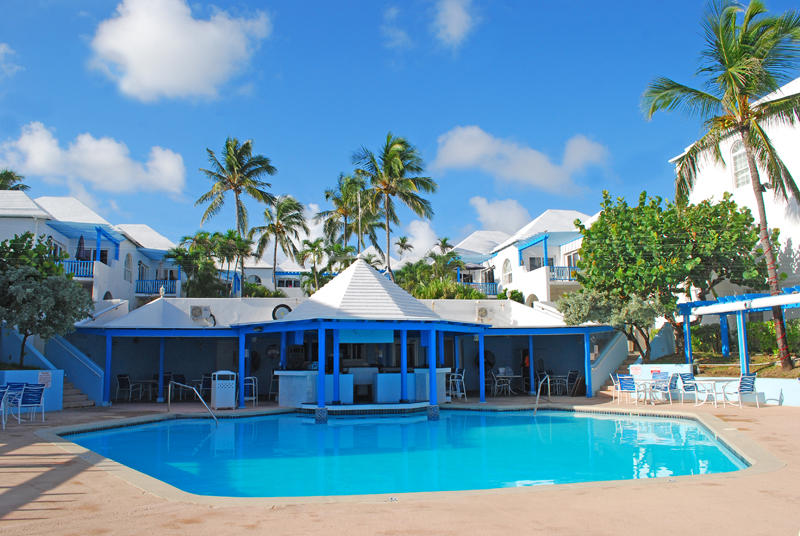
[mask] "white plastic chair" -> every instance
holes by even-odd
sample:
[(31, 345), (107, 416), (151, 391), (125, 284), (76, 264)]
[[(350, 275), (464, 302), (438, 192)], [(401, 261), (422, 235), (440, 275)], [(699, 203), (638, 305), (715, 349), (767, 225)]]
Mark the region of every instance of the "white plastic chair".
[[(755, 373), (741, 375), (739, 381), (735, 383), (727, 384), (723, 387), (723, 404), (728, 405), (728, 395), (737, 395), (738, 407), (742, 407), (742, 395), (754, 395), (757, 407), (760, 408), (758, 398), (758, 393), (755, 389), (756, 372)], [(736, 385), (736, 390), (728, 392), (727, 388), (731, 385)], [(732, 401), (730, 405), (736, 405)]]
[(255, 408), (258, 400), (258, 382), (256, 377), (250, 376), (244, 378), (244, 397), (245, 405), (248, 401), (252, 401)]

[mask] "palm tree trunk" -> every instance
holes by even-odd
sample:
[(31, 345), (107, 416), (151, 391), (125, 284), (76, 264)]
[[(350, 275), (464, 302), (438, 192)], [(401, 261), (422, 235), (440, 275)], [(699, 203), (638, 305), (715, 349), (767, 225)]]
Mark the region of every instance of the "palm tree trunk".
[(275, 244), (274, 244), (273, 267), (273, 291), (277, 291), (277, 279), (276, 275), (277, 269), (277, 253), (278, 243), (277, 236), (274, 236)]
[(344, 216), (343, 221), (343, 231), (342, 244), (345, 248), (347, 245), (347, 216)]
[(391, 270), (390, 261), (391, 241), (390, 236), (389, 213), (388, 206), (389, 198), (389, 194), (384, 194), (385, 221), (386, 225), (386, 230), (387, 244), (385, 252), (386, 262), (386, 268), (392, 282), (394, 282), (394, 276)]
[[(240, 239), (244, 239), (245, 230), (243, 224), (240, 220), (241, 207), (241, 203), (239, 193), (235, 191), (236, 228), (239, 235)], [(245, 272), (244, 265), (244, 256), (240, 255), (239, 257), (241, 269), (240, 286), (240, 295), (244, 294), (243, 293)]]
[(313, 265), (313, 269), (315, 285), (315, 291), (319, 290), (318, 279), (318, 273), (316, 261)]
[[(771, 295), (780, 295), (781, 291), (778, 280), (776, 257), (771, 244), (767, 224), (763, 193), (753, 149), (749, 141), (749, 129), (745, 128), (741, 132), (743, 144), (745, 148), (750, 175), (751, 183), (756, 201), (759, 223), (759, 234), (767, 265), (768, 281)], [(773, 320), (775, 328), (779, 357), (783, 370), (789, 370), (794, 367), (789, 353), (782, 308), (778, 306), (772, 308)]]

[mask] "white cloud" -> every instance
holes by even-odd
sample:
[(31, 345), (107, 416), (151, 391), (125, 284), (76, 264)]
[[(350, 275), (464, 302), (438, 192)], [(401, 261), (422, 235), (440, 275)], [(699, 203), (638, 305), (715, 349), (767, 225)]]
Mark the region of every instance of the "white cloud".
[(436, 15), (434, 23), (434, 29), (438, 40), (445, 45), (454, 49), (459, 47), (472, 29), (477, 21), (471, 11), (472, 7), (471, 0), (438, 0), (436, 6)]
[(529, 222), (531, 218), (528, 212), (520, 203), (513, 199), (490, 201), (483, 197), (476, 196), (468, 200), (476, 211), (480, 222), (484, 230), (492, 230), (503, 231), (507, 233), (512, 234)]
[(170, 150), (155, 146), (151, 148), (147, 162), (139, 162), (132, 159), (128, 147), (123, 143), (108, 137), (97, 138), (88, 133), (80, 134), (63, 149), (50, 129), (39, 122), (31, 122), (23, 127), (19, 138), (0, 144), (0, 165), (10, 167), (25, 175), (39, 176), (49, 181), (66, 183), (77, 197), (91, 201), (91, 196), (86, 188), (87, 184), (96, 190), (112, 192), (156, 191), (179, 194), (185, 185), (185, 169), (181, 155)]
[[(435, 244), (438, 239), (437, 235), (429, 221), (423, 220), (413, 220), (407, 225), (406, 230), (410, 243), (414, 246), (413, 250), (407, 255), (417, 258), (425, 256)], [(393, 254), (396, 254), (396, 249), (393, 245)], [(396, 241), (396, 236), (392, 241)]]
[(89, 65), (101, 71), (117, 83), (121, 93), (143, 101), (152, 101), (162, 97), (172, 98), (191, 97), (215, 97), (220, 87), (247, 64), (259, 41), (268, 36), (271, 30), (271, 21), (265, 13), (259, 12), (252, 18), (234, 18), (219, 9), (208, 19), (195, 19), (186, 0), (125, 0), (117, 6), (115, 16), (100, 23), (91, 44), (94, 55)]
[(389, 48), (399, 49), (408, 47), (412, 45), (412, 41), (408, 33), (398, 25), (398, 21), (400, 13), (399, 7), (391, 6), (384, 11), (383, 24), (379, 27), (384, 38), (384, 45)]
[(0, 43), (0, 78), (9, 77), (22, 70), (21, 66), (15, 63), (12, 59), (17, 53), (6, 43)]
[(520, 145), (515, 142), (495, 137), (476, 126), (458, 126), (439, 136), (437, 154), (433, 166), (441, 170), (454, 169), (479, 169), (500, 180), (520, 183), (554, 192), (564, 192), (566, 188), (574, 187), (573, 176), (592, 166), (603, 166), (608, 158), (608, 151), (606, 147), (590, 140), (582, 135), (577, 135), (569, 139), (566, 144), (562, 164), (556, 164), (545, 154), (530, 147)]

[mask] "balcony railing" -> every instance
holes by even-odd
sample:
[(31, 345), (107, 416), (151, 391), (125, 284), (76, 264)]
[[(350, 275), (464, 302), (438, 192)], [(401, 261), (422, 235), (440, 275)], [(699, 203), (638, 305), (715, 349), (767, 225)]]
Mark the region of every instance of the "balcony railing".
[(549, 266), (550, 276), (550, 281), (577, 281), (577, 276), (578, 268), (573, 266)]
[(163, 287), (166, 295), (176, 295), (176, 280), (136, 280), (136, 294), (155, 295), (160, 293), (161, 286)]
[(469, 286), (476, 289), (484, 294), (488, 296), (496, 296), (497, 294), (498, 283), (494, 282), (462, 282), (463, 285)]
[(75, 277), (80, 278), (93, 278), (94, 261), (76, 260), (63, 260), (65, 261), (60, 261), (66, 274), (71, 274)]

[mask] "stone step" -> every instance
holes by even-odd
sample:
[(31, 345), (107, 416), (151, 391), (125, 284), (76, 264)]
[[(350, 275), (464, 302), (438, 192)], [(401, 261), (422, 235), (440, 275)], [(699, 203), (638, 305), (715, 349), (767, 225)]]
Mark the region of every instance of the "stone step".
[(93, 401), (87, 399), (82, 401), (65, 401), (61, 404), (63, 409), (71, 409), (91, 407), (95, 405)]
[(70, 409), (90, 407), (95, 406), (94, 402), (89, 399), (87, 395), (73, 385), (72, 383), (65, 379), (63, 385), (63, 390), (62, 407), (65, 409)]

